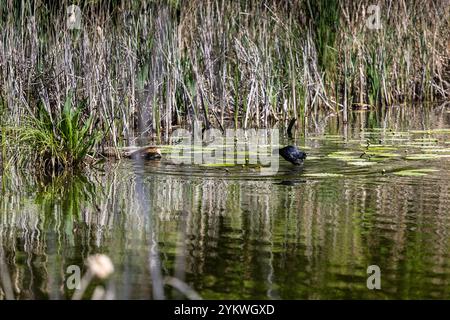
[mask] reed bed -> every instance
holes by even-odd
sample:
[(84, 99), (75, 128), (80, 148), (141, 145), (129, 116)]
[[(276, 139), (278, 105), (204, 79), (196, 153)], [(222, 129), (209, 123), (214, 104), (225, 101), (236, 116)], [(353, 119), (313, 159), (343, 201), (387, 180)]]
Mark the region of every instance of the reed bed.
[[(354, 108), (371, 108), (383, 112), (391, 106), (401, 104), (407, 109), (412, 103), (447, 101), (450, 95), (450, 6), (448, 0), (424, 1), (379, 1), (381, 29), (374, 29), (367, 26), (371, 1), (294, 0), (290, 1), (161, 0), (61, 1), (1, 1), (0, 8), (0, 105), (3, 154), (11, 158), (21, 143), (20, 134), (10, 128), (33, 127), (27, 119), (35, 117), (44, 109), (48, 116), (56, 139), (62, 139), (55, 129), (64, 118), (64, 106), (68, 96), (73, 97), (73, 107), (80, 116), (78, 127), (88, 126), (87, 135), (101, 136), (86, 153), (91, 154), (105, 146), (118, 146), (140, 143), (141, 139), (167, 140), (172, 131), (181, 126), (191, 126), (194, 120), (200, 120), (205, 128), (244, 127), (271, 127), (280, 123), (286, 126), (290, 118), (299, 118), (298, 126), (319, 112), (328, 112), (347, 122)], [(80, 28), (71, 28), (67, 21), (77, 13), (67, 11), (72, 3), (80, 8)], [(36, 145), (26, 143), (24, 148), (33, 152)]]

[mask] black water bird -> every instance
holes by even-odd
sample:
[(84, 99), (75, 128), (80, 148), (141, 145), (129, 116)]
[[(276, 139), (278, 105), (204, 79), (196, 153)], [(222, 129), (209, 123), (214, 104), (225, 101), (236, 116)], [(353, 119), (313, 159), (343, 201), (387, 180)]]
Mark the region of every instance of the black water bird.
[(290, 162), (295, 165), (302, 165), (304, 160), (306, 159), (307, 155), (306, 153), (301, 151), (295, 146), (290, 145), (279, 149), (279, 153), (285, 160)]

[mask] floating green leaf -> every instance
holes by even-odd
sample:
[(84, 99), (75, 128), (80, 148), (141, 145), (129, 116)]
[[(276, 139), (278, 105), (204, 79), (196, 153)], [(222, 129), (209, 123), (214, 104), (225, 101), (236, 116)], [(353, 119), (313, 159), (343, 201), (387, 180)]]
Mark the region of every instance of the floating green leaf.
[(401, 155), (399, 154), (394, 153), (380, 152), (376, 152), (370, 151), (365, 153), (369, 155), (370, 156), (374, 156), (381, 157), (385, 158), (398, 157)]
[(450, 128), (440, 128), (442, 129), (424, 130), (412, 130), (408, 131), (411, 133), (418, 134), (435, 134), (446, 133), (450, 133)]
[(308, 174), (304, 174), (304, 176), (309, 177), (342, 177), (345, 175), (334, 173), (310, 173)]
[(370, 145), (368, 149), (368, 151), (372, 152), (389, 151), (395, 150), (399, 149), (390, 145)]
[(447, 155), (426, 153), (424, 154), (411, 154), (405, 157), (406, 160), (430, 160), (444, 158), (450, 158), (450, 155)]
[(430, 148), (422, 147), (422, 148), (424, 152), (428, 152), (445, 153), (450, 153), (450, 148)]
[(343, 161), (349, 161), (356, 160), (360, 159), (360, 154), (361, 156), (362, 152), (348, 151), (339, 151), (330, 154), (326, 157)]
[(202, 164), (199, 166), (208, 167), (232, 167), (238, 165), (234, 163), (210, 163), (208, 164)]
[(377, 164), (376, 162), (368, 161), (352, 161), (348, 162), (349, 165), (360, 166), (371, 166)]
[(396, 172), (393, 173), (393, 174), (401, 176), (426, 176), (427, 174), (427, 173), (440, 171), (439, 170), (433, 169), (413, 169), (409, 170), (404, 170)]

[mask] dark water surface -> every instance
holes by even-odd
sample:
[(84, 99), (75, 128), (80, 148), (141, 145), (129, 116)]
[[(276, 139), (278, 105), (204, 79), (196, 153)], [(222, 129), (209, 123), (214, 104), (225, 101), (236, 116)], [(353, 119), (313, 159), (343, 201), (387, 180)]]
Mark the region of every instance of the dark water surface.
[[(276, 176), (263, 177), (257, 174), (255, 168), (243, 166), (216, 168), (173, 164), (166, 159), (146, 162), (143, 169), (128, 160), (107, 164), (103, 170), (72, 177), (65, 176), (44, 183), (12, 169), (1, 176), (0, 213), (0, 239), (3, 275), (7, 269), (15, 297), (23, 299), (69, 299), (73, 292), (64, 285), (68, 265), (84, 266), (85, 258), (94, 253), (105, 253), (113, 260), (115, 271), (108, 285), (117, 298), (146, 299), (153, 297), (150, 267), (160, 264), (161, 275), (181, 278), (203, 298), (250, 299), (445, 298), (450, 298), (450, 112), (440, 108), (428, 113), (394, 111), (382, 120), (369, 113), (356, 113), (351, 124), (343, 126), (332, 120), (322, 123), (312, 123), (305, 134), (294, 141), (310, 155), (301, 171), (283, 161)], [(381, 290), (366, 289), (368, 265), (378, 265), (381, 270)], [(177, 291), (165, 285), (165, 298), (183, 298)], [(139, 176), (143, 178), (144, 202), (138, 201)], [(0, 289), (0, 298), (6, 296)]]

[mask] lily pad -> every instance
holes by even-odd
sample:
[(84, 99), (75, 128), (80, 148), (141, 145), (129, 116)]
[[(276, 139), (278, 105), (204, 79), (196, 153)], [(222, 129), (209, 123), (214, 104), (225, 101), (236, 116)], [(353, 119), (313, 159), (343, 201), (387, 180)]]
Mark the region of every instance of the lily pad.
[(412, 169), (410, 170), (405, 170), (394, 172), (393, 174), (400, 176), (425, 176), (429, 173), (432, 172), (436, 172), (440, 170), (434, 169)]
[(385, 161), (389, 159), (390, 158), (385, 157), (371, 156), (370, 158), (370, 162), (381, 161)]
[(234, 163), (211, 163), (209, 164), (202, 164), (199, 166), (208, 167), (232, 167), (237, 165)]
[(309, 177), (342, 177), (345, 175), (334, 173), (310, 173), (308, 174), (304, 174), (304, 176)]
[(329, 158), (335, 159), (343, 161), (350, 161), (354, 160), (355, 161), (360, 159), (360, 154), (361, 156), (362, 152), (349, 152), (343, 151), (341, 152), (336, 152), (332, 153), (327, 156)]
[(406, 160), (431, 160), (443, 158), (450, 158), (450, 155), (440, 154), (427, 153), (425, 154), (411, 154), (405, 157)]
[(357, 154), (361, 152), (358, 151), (337, 151), (332, 153), (329, 155), (344, 156), (351, 155), (353, 154)]
[(329, 155), (328, 157), (332, 159), (334, 159), (344, 161), (356, 161), (360, 159), (360, 157), (348, 156), (335, 156)]
[(368, 149), (369, 152), (376, 152), (389, 151), (395, 150), (399, 149), (390, 145), (370, 145)]
[(369, 155), (370, 156), (374, 156), (381, 157), (385, 158), (398, 157), (401, 155), (399, 154), (394, 153), (380, 152), (376, 152), (370, 151), (365, 153)]
[(188, 159), (192, 159), (191, 155), (181, 155), (183, 156), (177, 155), (169, 155), (171, 156), (167, 159), (171, 160), (175, 160)]
[(412, 130), (408, 131), (411, 133), (418, 134), (435, 134), (446, 133), (450, 133), (450, 128), (440, 128), (442, 129), (424, 130)]
[(422, 149), (435, 149), (440, 148), (440, 146), (436, 144), (431, 144), (433, 145), (425, 145), (419, 147)]
[(428, 152), (445, 153), (450, 153), (450, 148), (426, 148), (424, 147), (422, 148), (424, 152)]
[(377, 164), (376, 162), (366, 161), (352, 161), (348, 162), (349, 165), (360, 166), (371, 166)]

